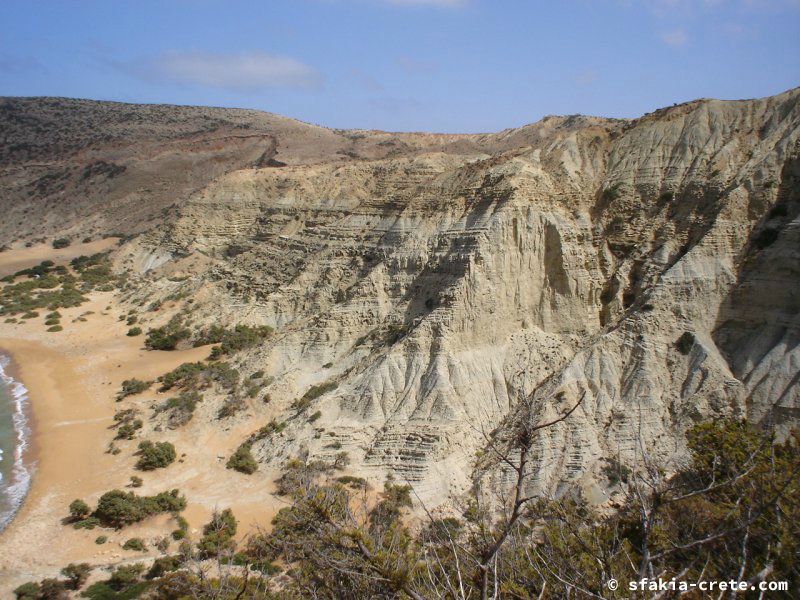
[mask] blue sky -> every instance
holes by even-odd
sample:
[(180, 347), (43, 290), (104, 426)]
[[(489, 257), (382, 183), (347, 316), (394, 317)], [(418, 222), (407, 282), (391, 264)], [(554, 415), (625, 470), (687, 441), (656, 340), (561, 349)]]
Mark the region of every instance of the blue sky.
[(545, 115), (578, 113), (630, 118), (663, 106), (700, 97), (745, 98), (769, 95), (800, 85), (800, 0), (216, 0), (23, 0), (3, 0), (0, 4), (0, 95), (51, 95), (124, 101), (229, 106), (263, 109), (331, 127), (454, 132), (494, 131), (535, 121)]

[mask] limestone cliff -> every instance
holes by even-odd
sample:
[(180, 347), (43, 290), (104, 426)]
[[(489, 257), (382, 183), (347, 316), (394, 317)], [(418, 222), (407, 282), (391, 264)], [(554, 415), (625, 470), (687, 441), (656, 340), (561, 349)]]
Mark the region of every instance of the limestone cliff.
[[(773, 97), (746, 101), (701, 100), (661, 110), (632, 121), (580, 117), (549, 117), (533, 125), (496, 134), (453, 136), (332, 131), (246, 112), (260, 136), (227, 160), (179, 189), (160, 218), (118, 252), (117, 265), (132, 274), (129, 301), (191, 297), (191, 321), (269, 324), (277, 331), (267, 344), (240, 359), (243, 372), (264, 370), (271, 379), (269, 405), (251, 405), (238, 419), (253, 419), (254, 429), (272, 416), (288, 424), (286, 430), (253, 446), (257, 458), (274, 466), (303, 453), (324, 460), (347, 451), (353, 471), (380, 480), (388, 473), (412, 483), (421, 497), (440, 502), (468, 487), (477, 467), (493, 469), (475, 458), (489, 432), (520, 419), (540, 419), (581, 400), (573, 416), (535, 440), (538, 469), (533, 485), (541, 492), (557, 493), (578, 485), (592, 500), (603, 501), (612, 485), (602, 469), (610, 459), (630, 464), (646, 456), (667, 465), (682, 455), (685, 430), (698, 420), (740, 416), (784, 430), (800, 417), (800, 231), (800, 90)], [(327, 391), (301, 412), (291, 404), (312, 386), (328, 382)], [(141, 211), (162, 210), (167, 202), (160, 197)], [(144, 168), (139, 154), (130, 160), (129, 169)], [(235, 124), (240, 114), (230, 110), (225, 119)], [(187, 160), (178, 145), (173, 160)], [(106, 155), (93, 147), (92, 161)]]

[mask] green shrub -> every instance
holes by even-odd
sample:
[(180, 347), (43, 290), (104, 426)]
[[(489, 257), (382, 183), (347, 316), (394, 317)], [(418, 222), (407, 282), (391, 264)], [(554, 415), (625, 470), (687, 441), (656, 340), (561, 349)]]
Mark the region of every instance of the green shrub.
[(225, 329), (218, 326), (214, 326), (205, 332), (195, 341), (195, 345), (203, 345), (211, 343), (217, 343), (220, 345), (213, 348), (211, 354), (212, 359), (225, 355), (229, 355), (259, 344), (273, 333), (272, 327), (264, 326), (237, 325), (232, 329)]
[(75, 499), (70, 503), (69, 508), (69, 512), (72, 519), (77, 520), (85, 519), (91, 512), (91, 509), (87, 503), (80, 499)]
[(274, 418), (263, 427), (262, 427), (256, 432), (250, 436), (249, 441), (253, 442), (265, 439), (274, 434), (281, 433), (287, 426), (285, 422), (277, 422)]
[(40, 598), (50, 600), (48, 599), (60, 600), (68, 597), (66, 589), (65, 582), (52, 578), (45, 578), (40, 583)]
[(130, 484), (129, 482), (130, 487), (137, 488), (141, 487), (143, 484), (143, 480), (139, 477), (134, 475), (130, 477)]
[(104, 535), (99, 535), (95, 540), (96, 545), (101, 545), (106, 543), (108, 538)]
[(47, 332), (58, 332), (63, 331), (63, 327), (60, 325), (54, 325), (52, 326), (47, 328)]
[(172, 463), (176, 458), (176, 452), (173, 444), (168, 442), (158, 442), (142, 441), (138, 447), (139, 458), (135, 466), (138, 470), (152, 470), (165, 467)]
[(156, 408), (154, 413), (158, 414), (165, 411), (169, 413), (169, 422), (171, 426), (176, 427), (183, 425), (191, 420), (195, 409), (198, 402), (202, 401), (203, 397), (195, 391), (183, 391), (176, 397), (170, 398)]
[(73, 523), (73, 528), (79, 530), (81, 529), (92, 530), (101, 524), (98, 518), (93, 516), (91, 516)]
[(391, 323), (386, 327), (386, 331), (384, 335), (384, 340), (385, 344), (391, 346), (398, 342), (401, 338), (405, 336), (407, 332), (407, 328), (402, 323)]
[(661, 193), (658, 199), (659, 203), (666, 203), (671, 202), (674, 198), (674, 192), (670, 191), (664, 191), (666, 192)]
[(140, 580), (145, 567), (142, 563), (119, 566), (112, 574), (108, 580), (94, 583), (83, 592), (81, 596), (94, 600), (130, 600), (142, 597), (150, 586), (150, 582)]
[(360, 489), (367, 489), (367, 482), (364, 478), (346, 475), (337, 478), (336, 481), (344, 485), (348, 485)]
[(115, 439), (124, 440), (132, 440), (136, 431), (142, 428), (144, 422), (140, 419), (136, 419), (131, 421), (123, 423), (119, 428), (115, 437)]
[(164, 553), (169, 549), (170, 543), (170, 539), (167, 537), (161, 537), (155, 542), (155, 547), (159, 552)]
[(125, 492), (121, 490), (112, 490), (102, 495), (94, 514), (102, 524), (119, 528), (142, 520), (147, 517), (161, 513), (182, 511), (185, 507), (186, 503), (185, 498), (179, 495), (178, 490), (160, 493), (154, 496), (137, 496), (132, 492)]
[(262, 382), (257, 382), (251, 379), (249, 379), (245, 384), (245, 392), (249, 398), (255, 398), (258, 394), (265, 384)]
[(680, 353), (684, 355), (688, 355), (694, 345), (695, 341), (695, 336), (690, 332), (684, 332), (675, 343), (676, 348)]
[(314, 385), (309, 388), (301, 398), (294, 401), (291, 407), (298, 413), (302, 412), (309, 408), (314, 400), (327, 393), (338, 388), (338, 382), (330, 381), (318, 385)]
[(236, 389), (238, 385), (240, 377), (239, 371), (232, 367), (226, 362), (216, 362), (205, 367), (205, 375), (211, 380), (217, 383), (225, 389), (231, 391)]
[(335, 468), (340, 470), (346, 467), (350, 464), (350, 458), (347, 452), (342, 451), (336, 454), (333, 465)]
[(71, 242), (68, 238), (57, 238), (52, 241), (52, 247), (55, 249), (62, 249), (70, 246)]
[(232, 417), (238, 412), (245, 408), (246, 404), (242, 399), (234, 396), (227, 399), (220, 408), (218, 412), (218, 418), (221, 419)]
[(314, 422), (320, 418), (321, 418), (322, 414), (322, 412), (318, 410), (316, 412), (309, 416), (308, 421), (313, 423)]
[(40, 593), (40, 585), (35, 582), (27, 582), (17, 587), (13, 592), (17, 600), (38, 600), (41, 598)]
[(169, 351), (174, 350), (179, 342), (190, 337), (191, 331), (178, 325), (168, 325), (168, 326), (151, 329), (148, 331), (144, 346), (152, 350), (160, 350)]
[(136, 538), (131, 538), (126, 541), (125, 542), (122, 547), (125, 550), (130, 550), (137, 551), (141, 552), (146, 551), (145, 543), (141, 538), (135, 537)]
[(602, 191), (601, 198), (605, 201), (612, 201), (616, 199), (620, 196), (620, 189), (622, 185), (622, 182), (618, 182), (609, 186)]
[(166, 391), (174, 387), (189, 387), (196, 383), (198, 376), (205, 370), (206, 366), (203, 362), (196, 362), (192, 363), (183, 363), (174, 369), (158, 378), (162, 385), (159, 391)]
[(127, 331), (126, 335), (130, 337), (133, 337), (138, 336), (142, 334), (142, 330), (141, 327), (135, 326), (136, 327), (132, 327)]
[(129, 396), (142, 393), (148, 389), (152, 384), (152, 382), (144, 381), (133, 378), (131, 379), (127, 379), (122, 382), (120, 391), (117, 395), (117, 399), (121, 400)]
[(123, 589), (139, 581), (140, 577), (144, 571), (145, 567), (142, 563), (135, 563), (137, 564), (125, 565), (116, 568), (107, 582), (112, 589), (119, 590)]
[(61, 575), (67, 578), (69, 586), (72, 590), (78, 590), (85, 584), (92, 570), (91, 565), (87, 563), (72, 563), (61, 569)]
[(179, 514), (175, 514), (174, 517), (179, 529), (185, 533), (187, 533), (189, 528), (189, 524), (187, 520), (183, 516)]
[(18, 272), (15, 276), (28, 275), (31, 279), (8, 285), (0, 289), (0, 315), (24, 313), (32, 318), (37, 309), (47, 308), (52, 314), (47, 317), (51, 319), (55, 317), (52, 312), (61, 307), (70, 307), (79, 305), (87, 300), (75, 287), (75, 278), (68, 273), (62, 273), (58, 268), (52, 269), (42, 262), (42, 265)]
[(214, 511), (210, 522), (204, 526), (203, 532), (203, 536), (198, 543), (198, 553), (200, 558), (204, 559), (216, 557), (225, 552), (230, 552), (235, 548), (235, 544), (233, 540), (237, 530), (237, 521), (230, 509), (226, 509), (221, 512)]
[(258, 463), (251, 452), (251, 445), (246, 442), (238, 447), (234, 453), (229, 459), (226, 464), (226, 468), (235, 470), (245, 474), (252, 474), (258, 470)]
[(156, 559), (153, 563), (150, 569), (145, 576), (146, 579), (155, 579), (160, 578), (169, 572), (177, 571), (183, 564), (183, 560), (178, 556), (164, 556)]

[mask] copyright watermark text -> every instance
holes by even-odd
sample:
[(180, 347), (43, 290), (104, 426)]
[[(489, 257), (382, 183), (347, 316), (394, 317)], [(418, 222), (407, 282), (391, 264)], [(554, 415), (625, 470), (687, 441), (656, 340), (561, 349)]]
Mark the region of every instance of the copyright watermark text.
[[(753, 582), (732, 580), (688, 582), (683, 580), (654, 578), (654, 579), (644, 578), (627, 582), (627, 591), (677, 591), (684, 592), (694, 590), (706, 592), (717, 592), (731, 591), (735, 592), (756, 591), (788, 591), (788, 581), (763, 581)], [(617, 579), (610, 579), (607, 583), (608, 589), (613, 591), (619, 589), (620, 583)]]

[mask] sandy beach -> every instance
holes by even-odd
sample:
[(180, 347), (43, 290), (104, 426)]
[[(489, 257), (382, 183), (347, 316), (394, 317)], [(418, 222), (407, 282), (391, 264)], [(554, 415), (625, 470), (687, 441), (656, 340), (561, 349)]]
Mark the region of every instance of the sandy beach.
[[(0, 349), (13, 358), (12, 374), (28, 388), (33, 435), (32, 448), (26, 459), (34, 464), (30, 491), (14, 519), (0, 535), (0, 594), (4, 596), (20, 583), (57, 575), (60, 568), (71, 562), (87, 562), (100, 567), (145, 556), (141, 553), (122, 550), (121, 543), (134, 536), (151, 541), (168, 534), (176, 526), (168, 516), (154, 517), (119, 531), (105, 529), (77, 530), (61, 523), (70, 502), (77, 497), (94, 506), (101, 493), (116, 488), (124, 489), (131, 475), (138, 474), (145, 483), (136, 493), (149, 494), (178, 487), (189, 502), (184, 514), (194, 532), (201, 528), (215, 508), (232, 508), (240, 523), (240, 538), (256, 526), (266, 526), (283, 502), (271, 495), (273, 474), (259, 472), (249, 477), (224, 468), (227, 457), (260, 422), (254, 421), (235, 426), (220, 423), (218, 427), (201, 424), (197, 418), (182, 429), (151, 435), (147, 439), (172, 441), (182, 459), (167, 468), (145, 473), (134, 471), (137, 440), (116, 443), (123, 450), (116, 455), (105, 452), (115, 433), (110, 429), (115, 411), (122, 407), (114, 398), (124, 378), (153, 379), (186, 361), (198, 361), (209, 355), (208, 346), (172, 352), (144, 351), (141, 337), (126, 337), (127, 326), (117, 318), (125, 311), (115, 308), (113, 293), (95, 293), (84, 306), (63, 310), (64, 332), (47, 333), (40, 317), (20, 323), (0, 323)], [(154, 401), (164, 400), (154, 387), (124, 406), (139, 406), (145, 415)], [(95, 539), (102, 534), (109, 538), (105, 545), (96, 545)], [(147, 556), (158, 555), (152, 548)], [(84, 314), (85, 323), (76, 319)]]

